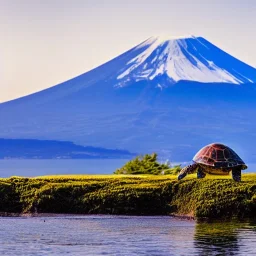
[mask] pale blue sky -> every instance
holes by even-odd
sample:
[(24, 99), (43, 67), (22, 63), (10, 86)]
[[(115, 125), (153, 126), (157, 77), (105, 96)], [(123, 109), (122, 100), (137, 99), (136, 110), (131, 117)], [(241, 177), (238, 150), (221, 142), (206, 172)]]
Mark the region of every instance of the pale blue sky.
[(59, 83), (91, 69), (109, 60), (134, 46), (152, 35), (165, 34), (176, 36), (193, 34), (202, 36), (234, 56), (255, 67), (256, 63), (256, 0), (160, 0), (156, 1), (142, 0), (69, 0), (0, 0), (0, 82), (0, 102), (28, 94)]

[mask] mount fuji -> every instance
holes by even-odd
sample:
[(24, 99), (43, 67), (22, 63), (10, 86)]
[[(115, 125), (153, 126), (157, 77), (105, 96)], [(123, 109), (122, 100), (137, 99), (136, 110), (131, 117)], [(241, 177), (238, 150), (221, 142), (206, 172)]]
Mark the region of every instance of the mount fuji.
[(121, 74), (117, 78), (122, 80), (121, 85), (131, 80), (129, 79), (135, 79), (136, 81), (146, 79), (152, 80), (158, 76), (166, 74), (172, 84), (181, 80), (194, 81), (205, 83), (217, 82), (224, 83), (231, 83), (235, 84), (250, 83), (256, 82), (255, 73), (255, 69), (253, 69), (224, 52), (201, 37), (190, 36), (190, 37), (171, 39), (167, 37), (152, 37), (137, 47), (137, 49), (147, 47), (144, 51), (129, 61)]
[(77, 144), (97, 147), (118, 148), (142, 153), (155, 151), (172, 161), (184, 161), (192, 159), (194, 153), (201, 147), (212, 142), (223, 142), (234, 148), (246, 161), (256, 161), (256, 156), (253, 141), (256, 141), (256, 122), (254, 118), (256, 114), (256, 69), (233, 57), (202, 37), (189, 36), (180, 38), (162, 37), (152, 37), (110, 61), (90, 71), (72, 79), (47, 89), (21, 98), (0, 104), (0, 138), (6, 138), (72, 141)]

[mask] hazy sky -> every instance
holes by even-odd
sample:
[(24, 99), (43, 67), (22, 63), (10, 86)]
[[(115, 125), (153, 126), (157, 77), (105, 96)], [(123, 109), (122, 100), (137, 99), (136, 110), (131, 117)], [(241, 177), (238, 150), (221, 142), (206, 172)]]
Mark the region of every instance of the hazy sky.
[(85, 72), (109, 60), (151, 36), (159, 34), (167, 34), (172, 36), (189, 35), (200, 35), (234, 56), (255, 67), (256, 63), (256, 0), (138, 0), (11, 0), (0, 0), (0, 102), (15, 98), (24, 95), (49, 87)]

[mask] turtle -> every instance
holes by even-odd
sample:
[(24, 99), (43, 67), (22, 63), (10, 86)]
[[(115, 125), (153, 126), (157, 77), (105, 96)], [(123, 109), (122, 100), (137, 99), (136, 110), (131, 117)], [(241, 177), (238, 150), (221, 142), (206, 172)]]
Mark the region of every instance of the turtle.
[(220, 143), (213, 143), (208, 145), (207, 145), (197, 152), (193, 159), (193, 163), (185, 167), (179, 172), (178, 179), (179, 180), (183, 178), (188, 174), (197, 172), (197, 178), (204, 178), (207, 172), (209, 174), (222, 175), (228, 175), (232, 170), (232, 177), (234, 181), (241, 182), (241, 170), (247, 169), (247, 165), (244, 162), (232, 149), (225, 145)]

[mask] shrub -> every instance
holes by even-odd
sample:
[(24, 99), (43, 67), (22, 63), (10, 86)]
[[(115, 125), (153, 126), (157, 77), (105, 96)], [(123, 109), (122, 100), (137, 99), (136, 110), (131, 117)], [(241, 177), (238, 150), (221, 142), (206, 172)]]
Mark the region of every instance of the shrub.
[(114, 172), (116, 174), (151, 174), (155, 175), (164, 174), (168, 171), (170, 171), (170, 166), (167, 162), (167, 164), (162, 164), (158, 162), (157, 161), (157, 155), (158, 154), (155, 153), (151, 154), (147, 154), (143, 156), (138, 156), (134, 159), (128, 162), (122, 167)]

